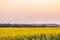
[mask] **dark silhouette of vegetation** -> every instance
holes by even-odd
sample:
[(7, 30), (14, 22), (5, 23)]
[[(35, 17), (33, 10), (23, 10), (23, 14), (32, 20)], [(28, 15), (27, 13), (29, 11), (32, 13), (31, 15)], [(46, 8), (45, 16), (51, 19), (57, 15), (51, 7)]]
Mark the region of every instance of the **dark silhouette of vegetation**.
[(59, 25), (57, 24), (0, 24), (0, 27), (59, 27)]

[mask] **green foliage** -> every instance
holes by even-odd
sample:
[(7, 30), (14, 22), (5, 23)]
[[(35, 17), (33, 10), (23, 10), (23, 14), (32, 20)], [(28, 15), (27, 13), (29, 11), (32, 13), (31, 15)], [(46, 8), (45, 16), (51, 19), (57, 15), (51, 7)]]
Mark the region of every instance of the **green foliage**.
[(60, 34), (56, 35), (52, 35), (52, 33), (50, 36), (43, 34), (39, 34), (41, 35), (31, 35), (25, 36), (21, 36), (9, 37), (0, 37), (0, 40), (60, 40)]

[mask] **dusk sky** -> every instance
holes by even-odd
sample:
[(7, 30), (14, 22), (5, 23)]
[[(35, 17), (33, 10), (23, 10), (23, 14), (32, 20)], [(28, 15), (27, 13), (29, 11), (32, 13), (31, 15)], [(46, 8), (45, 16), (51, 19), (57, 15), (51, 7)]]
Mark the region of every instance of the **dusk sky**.
[(46, 23), (56, 23), (60, 24), (60, 0), (0, 0), (0, 23), (17, 23), (24, 24), (22, 23), (27, 24), (33, 24)]

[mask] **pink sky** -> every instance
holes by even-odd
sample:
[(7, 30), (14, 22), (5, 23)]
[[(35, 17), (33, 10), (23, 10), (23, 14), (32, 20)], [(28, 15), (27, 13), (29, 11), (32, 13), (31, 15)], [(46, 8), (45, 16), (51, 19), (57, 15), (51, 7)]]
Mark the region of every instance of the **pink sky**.
[(0, 23), (60, 23), (60, 0), (0, 0)]

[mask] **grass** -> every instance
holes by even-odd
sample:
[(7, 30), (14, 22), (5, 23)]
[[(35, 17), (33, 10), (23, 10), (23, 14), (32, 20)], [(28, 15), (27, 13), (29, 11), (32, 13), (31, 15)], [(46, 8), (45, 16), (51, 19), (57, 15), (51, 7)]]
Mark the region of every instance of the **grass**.
[(40, 28), (0, 28), (0, 40), (60, 40), (60, 27), (48, 27), (44, 28), (42, 27)]

